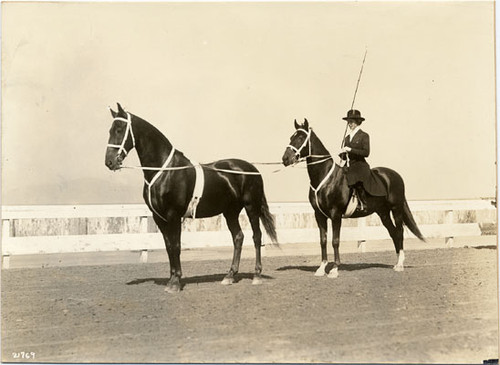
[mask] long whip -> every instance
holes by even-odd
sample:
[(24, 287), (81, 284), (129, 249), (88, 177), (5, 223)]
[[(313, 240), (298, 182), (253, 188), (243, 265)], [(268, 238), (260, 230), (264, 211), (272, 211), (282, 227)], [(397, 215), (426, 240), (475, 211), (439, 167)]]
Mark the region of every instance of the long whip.
[[(355, 91), (352, 102), (351, 106), (351, 110), (353, 109), (358, 89), (362, 74), (364, 65), (366, 58), (367, 53), (367, 49), (366, 47), (364, 57), (362, 63), (358, 78)], [(346, 127), (344, 133), (344, 135), (342, 139), (341, 148), (344, 146), (346, 133), (347, 133), (348, 123), (346, 123)]]

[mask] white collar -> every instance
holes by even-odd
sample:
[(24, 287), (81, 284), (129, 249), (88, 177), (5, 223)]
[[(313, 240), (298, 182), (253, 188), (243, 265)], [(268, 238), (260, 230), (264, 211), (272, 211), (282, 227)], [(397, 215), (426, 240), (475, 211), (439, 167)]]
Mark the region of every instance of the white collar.
[(349, 135), (351, 140), (353, 139), (356, 133), (360, 130), (360, 126), (357, 126), (355, 129), (350, 131), (348, 135)]

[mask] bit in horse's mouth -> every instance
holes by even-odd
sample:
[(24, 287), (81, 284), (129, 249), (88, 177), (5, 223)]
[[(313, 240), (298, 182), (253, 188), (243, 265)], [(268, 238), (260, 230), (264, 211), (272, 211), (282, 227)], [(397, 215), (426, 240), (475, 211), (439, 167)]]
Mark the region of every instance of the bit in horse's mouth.
[(115, 164), (111, 167), (109, 168), (113, 171), (116, 171), (121, 170), (122, 166), (122, 161), (120, 159), (116, 159)]

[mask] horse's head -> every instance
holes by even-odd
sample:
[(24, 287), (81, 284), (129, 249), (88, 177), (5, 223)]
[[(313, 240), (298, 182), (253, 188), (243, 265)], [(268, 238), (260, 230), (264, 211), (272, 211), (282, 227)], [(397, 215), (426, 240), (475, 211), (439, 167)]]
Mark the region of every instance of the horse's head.
[(111, 170), (117, 170), (121, 168), (121, 165), (124, 159), (130, 150), (135, 147), (135, 141), (132, 126), (131, 115), (122, 109), (121, 105), (118, 102), (118, 111), (116, 112), (110, 109), (112, 115), (114, 119), (109, 134), (109, 138), (105, 158), (105, 165)]
[(298, 124), (295, 119), (294, 123), (296, 131), (290, 138), (290, 142), (285, 151), (282, 158), (282, 163), (286, 166), (297, 163), (300, 159), (305, 158), (310, 155), (311, 150), (310, 141), (312, 131), (309, 127), (308, 119), (304, 119), (304, 123), (302, 125)]

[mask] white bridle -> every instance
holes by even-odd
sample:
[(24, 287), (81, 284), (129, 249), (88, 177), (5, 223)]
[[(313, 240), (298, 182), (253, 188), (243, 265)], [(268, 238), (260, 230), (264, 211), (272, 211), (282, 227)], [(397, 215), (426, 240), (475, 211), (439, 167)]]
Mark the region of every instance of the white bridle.
[(122, 121), (126, 123), (126, 128), (122, 142), (120, 145), (110, 144), (108, 143), (107, 147), (115, 148), (119, 149), (118, 150), (117, 154), (120, 155), (122, 151), (123, 153), (124, 151), (125, 155), (129, 154), (125, 148), (125, 144), (128, 138), (129, 132), (132, 138), (133, 146), (132, 148), (135, 148), (135, 138), (133, 133), (131, 117), (129, 113), (127, 111), (127, 119), (119, 117), (115, 117), (113, 121)]
[[(306, 134), (306, 137), (304, 141), (300, 147), (298, 148), (292, 145), (288, 145), (287, 148), (289, 148), (293, 151), (294, 151), (296, 156), (298, 160), (301, 160), (301, 156), (302, 149), (306, 147), (306, 146), (310, 140), (312, 131), (312, 127), (307, 130), (300, 128), (295, 132), (302, 132)], [(302, 157), (302, 159), (304, 159), (310, 156), (311, 156), (311, 145), (309, 142), (309, 152), (307, 156)]]

